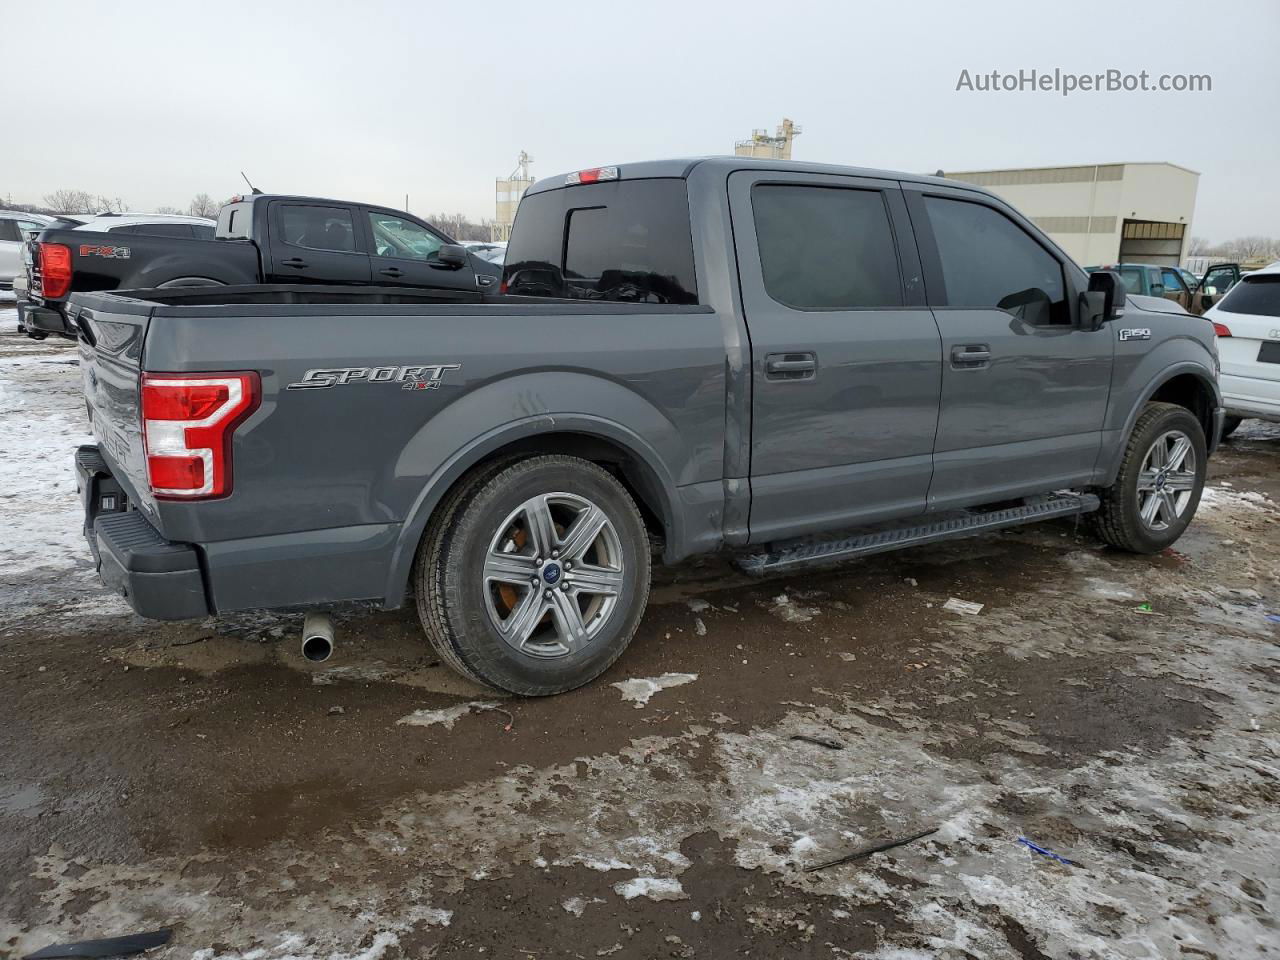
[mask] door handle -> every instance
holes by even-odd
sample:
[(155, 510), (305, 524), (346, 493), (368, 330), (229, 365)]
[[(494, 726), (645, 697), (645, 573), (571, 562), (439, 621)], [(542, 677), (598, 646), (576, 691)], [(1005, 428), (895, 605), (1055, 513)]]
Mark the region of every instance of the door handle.
[(954, 368), (975, 368), (987, 365), (991, 359), (991, 353), (988, 345), (984, 344), (956, 345), (951, 349), (951, 363)]
[(766, 375), (769, 379), (784, 380), (793, 380), (810, 379), (816, 374), (817, 364), (815, 355), (811, 353), (786, 353), (767, 355), (765, 365)]
[(298, 257), (294, 257), (281, 261), (281, 265), (293, 268), (304, 268), (308, 265), (306, 261)]
[(381, 275), (396, 278), (403, 276), (403, 273), (400, 269), (392, 267), (379, 271)]

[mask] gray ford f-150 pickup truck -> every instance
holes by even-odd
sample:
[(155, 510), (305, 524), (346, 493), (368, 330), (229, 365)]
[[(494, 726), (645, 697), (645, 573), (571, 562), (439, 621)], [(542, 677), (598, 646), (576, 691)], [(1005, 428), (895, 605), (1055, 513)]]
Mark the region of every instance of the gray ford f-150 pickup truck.
[(371, 601), (390, 609), (414, 598), (425, 632), (446, 662), (472, 679), (523, 695), (555, 694), (592, 680), (622, 653), (644, 613), (652, 553), (667, 561), (729, 549), (750, 572), (781, 571), (1053, 517), (1093, 513), (1100, 537), (1123, 550), (1152, 553), (1176, 541), (1195, 513), (1222, 416), (1213, 328), (1199, 316), (1143, 313), (1110, 271), (1088, 276), (1030, 222), (989, 192), (943, 180), (852, 168), (729, 157), (599, 168), (539, 181), (521, 201), (498, 295), (475, 291), (447, 302), (427, 291), (310, 287), (231, 287), (75, 295), (70, 312), (79, 334), (85, 390), (97, 443), (76, 454), (88, 536), (102, 577), (146, 617), (186, 618), (253, 608), (319, 608), (342, 601)]

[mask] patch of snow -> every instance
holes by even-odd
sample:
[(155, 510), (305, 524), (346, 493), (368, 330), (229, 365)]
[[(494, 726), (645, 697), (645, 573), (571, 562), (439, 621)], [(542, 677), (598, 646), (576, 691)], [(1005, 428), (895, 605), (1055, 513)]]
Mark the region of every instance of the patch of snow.
[(701, 618), (695, 618), (695, 634), (698, 636), (706, 636), (708, 631), (705, 624)]
[(614, 885), (615, 892), (626, 900), (630, 900), (643, 896), (656, 901), (679, 900), (688, 898), (679, 880), (672, 878), (638, 877), (631, 880), (619, 882)]
[(1236, 491), (1225, 486), (1211, 487), (1206, 485), (1203, 490), (1198, 509), (1216, 510), (1221, 509), (1236, 509), (1250, 511), (1276, 508), (1276, 504), (1263, 493), (1251, 491)]
[(774, 598), (769, 609), (772, 614), (785, 622), (792, 623), (801, 623), (808, 622), (821, 613), (818, 608), (798, 605), (784, 592)]
[(561, 905), (565, 911), (576, 917), (581, 917), (585, 911), (586, 907), (594, 903), (604, 903), (605, 901), (599, 898), (594, 897), (589, 899), (579, 896), (575, 896), (564, 900)]
[(426, 727), (436, 725), (444, 726), (448, 730), (452, 730), (457, 720), (473, 712), (493, 709), (497, 704), (493, 702), (471, 701), (451, 707), (432, 710), (428, 709), (420, 709), (396, 721), (397, 725), (419, 726)]
[(706, 600), (698, 598), (687, 600), (687, 605), (690, 610), (695, 613), (700, 613), (712, 608), (712, 605)]
[(612, 687), (619, 689), (623, 700), (635, 702), (637, 709), (643, 708), (652, 696), (662, 690), (696, 681), (698, 674), (669, 672), (653, 678), (634, 678), (619, 682), (611, 683)]

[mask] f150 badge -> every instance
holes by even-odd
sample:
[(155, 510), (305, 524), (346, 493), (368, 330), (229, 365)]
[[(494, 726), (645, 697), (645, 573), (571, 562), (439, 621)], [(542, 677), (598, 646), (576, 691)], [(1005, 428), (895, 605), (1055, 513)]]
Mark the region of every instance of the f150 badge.
[(1137, 340), (1151, 340), (1151, 330), (1148, 328), (1123, 328), (1119, 330), (1119, 338), (1122, 341)]
[(308, 369), (301, 380), (287, 385), (286, 389), (322, 389), (359, 383), (400, 383), (402, 390), (429, 390), (438, 389), (446, 372), (461, 370), (461, 364), (433, 364), (423, 365), (330, 368)]

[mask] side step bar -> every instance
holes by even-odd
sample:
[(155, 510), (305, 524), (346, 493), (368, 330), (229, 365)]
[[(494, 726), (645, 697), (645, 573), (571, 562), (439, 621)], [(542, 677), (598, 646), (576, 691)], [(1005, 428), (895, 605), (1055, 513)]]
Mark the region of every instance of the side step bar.
[(1095, 494), (1057, 494), (1029, 499), (1020, 506), (984, 511), (971, 510), (945, 514), (929, 522), (887, 528), (882, 526), (874, 530), (838, 539), (803, 538), (771, 544), (766, 548), (738, 555), (734, 561), (745, 573), (755, 576), (788, 571), (807, 566), (828, 564), (917, 545), (976, 535), (999, 529), (1055, 518), (1089, 513), (1100, 509), (1100, 500)]

